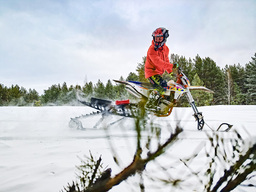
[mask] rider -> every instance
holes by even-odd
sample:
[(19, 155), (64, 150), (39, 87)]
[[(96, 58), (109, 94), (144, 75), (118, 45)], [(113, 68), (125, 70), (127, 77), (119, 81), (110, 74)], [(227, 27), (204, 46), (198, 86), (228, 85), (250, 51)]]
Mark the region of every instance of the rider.
[[(153, 91), (150, 93), (149, 98), (146, 104), (146, 108), (151, 108), (155, 106), (157, 101), (159, 102), (162, 98), (161, 96), (165, 93), (165, 87), (167, 87), (167, 83), (162, 77), (163, 73), (166, 71), (171, 74), (173, 68), (174, 68), (178, 65), (170, 63), (169, 58), (169, 49), (165, 43), (166, 43), (168, 36), (169, 38), (168, 30), (162, 27), (160, 27), (155, 30), (152, 34), (153, 38), (152, 43), (148, 50), (145, 65), (145, 78), (148, 78), (150, 82), (154, 87), (157, 92)], [(166, 110), (162, 111), (164, 114), (169, 108), (168, 103), (166, 109)]]

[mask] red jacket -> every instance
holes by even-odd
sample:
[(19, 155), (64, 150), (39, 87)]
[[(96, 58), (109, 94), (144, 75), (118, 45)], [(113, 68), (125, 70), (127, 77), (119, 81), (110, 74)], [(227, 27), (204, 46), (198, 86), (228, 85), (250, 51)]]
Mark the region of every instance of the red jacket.
[(173, 64), (171, 64), (168, 57), (169, 53), (169, 49), (164, 43), (164, 46), (155, 51), (154, 47), (154, 43), (152, 40), (152, 43), (148, 50), (145, 65), (145, 78), (148, 78), (154, 75), (158, 75), (156, 74), (162, 75), (166, 70), (169, 74), (170, 73), (172, 72)]

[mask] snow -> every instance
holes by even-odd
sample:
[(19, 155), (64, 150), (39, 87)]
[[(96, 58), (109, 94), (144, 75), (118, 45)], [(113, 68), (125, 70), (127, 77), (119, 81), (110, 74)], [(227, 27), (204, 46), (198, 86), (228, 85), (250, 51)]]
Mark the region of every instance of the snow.
[[(102, 156), (104, 166), (112, 167), (112, 176), (117, 173), (132, 160), (136, 145), (136, 134), (134, 130), (134, 120), (130, 118), (126, 118), (114, 124), (109, 124), (121, 117), (109, 117), (96, 128), (92, 128), (101, 116), (84, 119), (83, 124), (86, 130), (79, 130), (69, 127), (70, 118), (89, 113), (94, 110), (87, 107), (75, 106), (64, 106), (58, 107), (0, 107), (0, 191), (19, 192), (35, 191), (40, 192), (54, 192), (62, 190), (64, 186), (76, 179), (77, 169), (75, 168), (81, 164), (80, 159), (89, 156), (89, 150), (96, 157)], [(169, 168), (172, 172), (172, 176), (185, 174), (182, 167), (180, 170), (177, 161), (180, 158), (188, 157), (201, 150), (200, 146), (205, 145), (207, 134), (211, 133), (211, 129), (216, 129), (221, 123), (226, 122), (234, 125), (232, 129), (239, 131), (244, 139), (248, 141), (256, 139), (256, 105), (251, 106), (217, 106), (199, 107), (199, 111), (203, 112), (206, 124), (203, 131), (197, 131), (191, 108), (174, 108), (173, 112), (170, 117), (161, 118), (151, 117), (155, 125), (161, 127), (163, 140), (168, 137), (178, 122), (184, 130), (177, 145), (168, 149), (168, 155), (160, 157), (155, 161), (163, 166), (178, 165), (174, 168)], [(134, 183), (138, 183), (138, 177), (131, 177), (128, 182), (124, 182), (110, 191), (138, 191)], [(157, 177), (163, 175), (153, 163), (146, 168), (145, 174), (152, 175), (157, 172)], [(150, 187), (145, 190), (150, 191), (160, 190), (159, 186), (151, 181), (145, 181)], [(120, 161), (120, 167), (115, 164), (112, 157), (114, 152)], [(232, 137), (233, 131), (229, 132), (223, 132), (223, 135), (228, 138)], [(194, 162), (194, 167), (200, 167), (201, 161)], [(194, 182), (194, 178), (188, 179), (188, 183)], [(103, 128), (109, 125), (108, 130)], [(147, 134), (146, 130), (143, 134)]]

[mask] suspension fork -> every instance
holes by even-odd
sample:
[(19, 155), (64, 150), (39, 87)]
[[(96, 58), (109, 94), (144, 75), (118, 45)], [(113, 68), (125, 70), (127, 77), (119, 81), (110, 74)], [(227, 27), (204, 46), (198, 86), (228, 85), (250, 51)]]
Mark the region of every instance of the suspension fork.
[(194, 115), (193, 115), (195, 118), (198, 124), (197, 128), (199, 129), (197, 130), (202, 130), (204, 125), (204, 121), (203, 117), (202, 112), (199, 112), (196, 106), (193, 98), (189, 90), (189, 88), (187, 88), (186, 96), (194, 112)]

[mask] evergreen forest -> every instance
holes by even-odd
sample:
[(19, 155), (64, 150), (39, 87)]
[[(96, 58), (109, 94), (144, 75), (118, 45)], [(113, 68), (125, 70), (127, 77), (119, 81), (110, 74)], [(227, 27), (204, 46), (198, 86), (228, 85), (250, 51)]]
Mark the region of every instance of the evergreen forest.
[[(256, 105), (256, 52), (249, 62), (243, 66), (239, 64), (227, 65), (223, 68), (220, 68), (210, 57), (202, 58), (198, 55), (193, 59), (182, 56), (175, 54), (171, 54), (171, 61), (177, 62), (189, 79), (191, 84), (204, 86), (214, 91), (214, 93), (206, 93), (198, 91), (193, 91), (192, 93), (197, 105), (197, 106), (214, 105)], [(0, 83), (0, 106), (33, 106), (56, 105), (77, 105), (76, 98), (77, 92), (82, 92), (85, 97), (94, 97), (111, 100), (132, 99), (132, 96), (125, 90), (123, 85), (117, 85), (110, 80), (105, 84), (99, 79), (97, 83), (93, 84), (91, 81), (86, 83), (82, 86), (78, 85), (72, 85), (68, 87), (66, 83), (52, 85), (41, 95), (34, 89), (27, 90), (21, 86), (15, 85), (8, 87)], [(144, 66), (146, 57), (142, 57), (142, 62), (137, 64), (136, 72), (130, 72), (127, 78), (122, 77), (118, 80), (147, 81), (144, 76)], [(176, 78), (166, 73), (164, 75), (164, 79), (168, 80)], [(188, 106), (184, 98), (180, 106)]]

